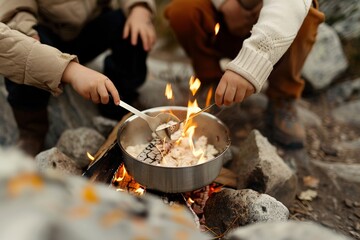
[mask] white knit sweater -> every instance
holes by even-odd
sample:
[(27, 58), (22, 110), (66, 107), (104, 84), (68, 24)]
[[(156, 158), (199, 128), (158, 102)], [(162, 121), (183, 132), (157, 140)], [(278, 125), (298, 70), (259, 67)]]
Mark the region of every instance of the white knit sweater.
[[(258, 22), (253, 26), (250, 37), (244, 41), (243, 46), (236, 58), (229, 63), (226, 68), (239, 74), (245, 78), (255, 86), (257, 92), (259, 92), (273, 69), (274, 66), (287, 50), (295, 38), (311, 6), (312, 0), (263, 0), (263, 6), (261, 10)], [(215, 7), (218, 8), (227, 0), (212, 0)]]

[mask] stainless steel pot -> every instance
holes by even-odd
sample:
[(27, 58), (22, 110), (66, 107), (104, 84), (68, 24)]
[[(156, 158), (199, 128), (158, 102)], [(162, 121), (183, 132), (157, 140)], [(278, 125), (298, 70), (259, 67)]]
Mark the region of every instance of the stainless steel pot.
[[(135, 116), (129, 117), (120, 127), (118, 131), (117, 140), (121, 150), (124, 155), (124, 164), (129, 174), (139, 183), (145, 186), (149, 189), (170, 193), (185, 192), (201, 188), (211, 183), (219, 174), (223, 165), (223, 159), (225, 151), (227, 151), (230, 145), (230, 141), (228, 128), (216, 117), (208, 113), (202, 113), (193, 119), (197, 124), (195, 135), (195, 139), (203, 135), (208, 138), (208, 143), (213, 145), (220, 153), (218, 156), (204, 163), (192, 166), (180, 167), (168, 167), (151, 165), (138, 160), (127, 153), (125, 149), (129, 146), (146, 143), (148, 143), (152, 140), (151, 131), (145, 121)], [(154, 116), (161, 112), (171, 112), (176, 115), (179, 119), (185, 119), (187, 108), (178, 106), (165, 106), (146, 110), (145, 113)]]

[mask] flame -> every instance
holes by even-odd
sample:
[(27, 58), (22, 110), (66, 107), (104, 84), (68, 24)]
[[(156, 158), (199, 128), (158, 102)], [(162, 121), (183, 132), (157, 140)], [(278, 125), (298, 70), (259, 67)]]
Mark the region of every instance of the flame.
[(169, 83), (167, 83), (166, 86), (165, 92), (165, 96), (166, 96), (168, 100), (170, 100), (174, 98), (171, 84)]
[(221, 191), (223, 187), (224, 186), (214, 183), (213, 183), (209, 185), (210, 189), (209, 187), (209, 197), (212, 193), (216, 193)]
[(124, 167), (120, 167), (120, 169), (118, 171), (119, 174), (116, 174), (116, 178), (115, 181), (120, 182), (124, 179), (127, 174), (126, 168), (123, 166)]
[(187, 200), (187, 203), (191, 205), (192, 204), (195, 202), (190, 196)]
[(199, 88), (200, 88), (201, 84), (200, 80), (199, 79), (194, 77), (195, 76), (192, 76), (189, 81), (190, 89), (191, 92), (193, 96), (194, 96)]
[(122, 164), (119, 168), (114, 177), (112, 183), (116, 188), (116, 191), (126, 191), (136, 195), (143, 195), (145, 192), (145, 188), (135, 181), (134, 178), (129, 175), (124, 165)]
[(183, 133), (187, 131), (188, 128), (192, 125), (193, 121), (189, 120), (189, 117), (193, 114), (201, 110), (198, 106), (197, 100), (195, 98), (194, 102), (188, 101), (187, 115), (185, 121), (183, 132)]
[(215, 36), (217, 35), (220, 29), (220, 24), (218, 23), (217, 22), (214, 28)]
[(209, 106), (210, 105), (213, 93), (213, 87), (210, 87), (207, 94), (206, 101), (206, 106)]
[[(203, 162), (206, 158), (205, 157), (205, 153), (206, 153), (205, 149), (196, 149), (195, 138), (194, 139), (195, 134), (195, 130), (197, 126), (195, 122), (190, 117), (194, 114), (201, 110), (196, 99), (193, 98), (201, 86), (201, 82), (197, 77), (191, 76), (189, 80), (189, 89), (193, 97), (192, 100), (188, 100), (188, 105), (186, 117), (184, 121), (183, 128), (181, 133), (181, 137), (174, 144), (180, 145), (184, 141), (190, 146), (192, 153), (199, 163)], [(169, 99), (174, 100), (174, 97), (171, 84), (167, 83), (165, 91), (165, 96)], [(213, 95), (213, 88), (211, 87), (208, 91), (206, 99), (206, 106), (210, 105), (211, 100)], [(164, 138), (163, 144), (167, 144), (166, 143)], [(221, 26), (217, 23), (218, 28)], [(164, 157), (162, 161), (165, 161)]]
[(88, 158), (92, 161), (96, 160), (95, 159), (95, 157), (93, 156), (88, 152), (86, 153)]
[(188, 141), (189, 145), (192, 150), (193, 155), (197, 158), (198, 158), (198, 162), (202, 160), (205, 153), (203, 150), (204, 149), (196, 149), (193, 139), (195, 131), (196, 126), (192, 125), (194, 126), (190, 126), (186, 132), (186, 133), (188, 136)]

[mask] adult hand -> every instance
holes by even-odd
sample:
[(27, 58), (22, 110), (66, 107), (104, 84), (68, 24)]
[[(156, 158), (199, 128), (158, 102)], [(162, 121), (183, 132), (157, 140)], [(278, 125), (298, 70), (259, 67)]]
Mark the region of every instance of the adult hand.
[(132, 8), (124, 26), (123, 37), (124, 39), (129, 37), (131, 34), (131, 44), (136, 46), (138, 37), (139, 35), (141, 38), (143, 43), (143, 47), (145, 51), (149, 51), (155, 43), (156, 38), (156, 34), (154, 26), (152, 20), (152, 14), (149, 9), (142, 5), (137, 5)]
[(224, 17), (225, 22), (229, 31), (235, 36), (244, 37), (248, 36), (254, 24), (257, 22), (261, 7), (262, 7), (261, 0), (252, 10), (248, 10), (241, 6), (238, 0), (226, 0), (220, 9)]
[(111, 80), (104, 75), (100, 73), (75, 62), (70, 62), (64, 72), (61, 81), (64, 83), (69, 83), (73, 87), (76, 92), (86, 99), (91, 99), (94, 103), (98, 103), (107, 104), (109, 101), (109, 92), (114, 99), (114, 104), (119, 105), (120, 101), (119, 93), (114, 85)]
[(248, 81), (240, 75), (232, 71), (227, 70), (222, 77), (217, 87), (215, 94), (215, 103), (219, 106), (224, 105), (228, 106), (232, 104), (238, 102), (242, 102), (246, 98), (255, 92), (254, 86)]

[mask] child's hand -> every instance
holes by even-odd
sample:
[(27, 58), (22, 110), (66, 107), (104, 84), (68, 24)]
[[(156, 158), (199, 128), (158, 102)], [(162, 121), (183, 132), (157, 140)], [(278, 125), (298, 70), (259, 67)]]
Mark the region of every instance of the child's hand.
[(131, 44), (136, 46), (138, 37), (139, 35), (141, 38), (143, 43), (143, 47), (145, 51), (149, 51), (155, 43), (156, 38), (156, 34), (154, 26), (152, 22), (152, 14), (149, 9), (142, 5), (135, 5), (132, 9), (128, 17), (124, 27), (123, 36), (124, 39), (129, 37), (131, 33)]
[(71, 84), (75, 91), (79, 94), (86, 99), (91, 99), (94, 103), (98, 103), (107, 104), (109, 101), (109, 93), (113, 98), (114, 104), (119, 105), (120, 101), (119, 93), (114, 85), (111, 80), (104, 75), (98, 72), (81, 65), (81, 64), (74, 62), (70, 62), (63, 74), (62, 78), (62, 82)]
[(242, 102), (246, 98), (255, 92), (254, 86), (248, 81), (240, 75), (232, 71), (227, 70), (222, 77), (217, 87), (215, 94), (215, 101), (218, 106), (224, 105), (228, 106), (232, 104), (238, 102)]

